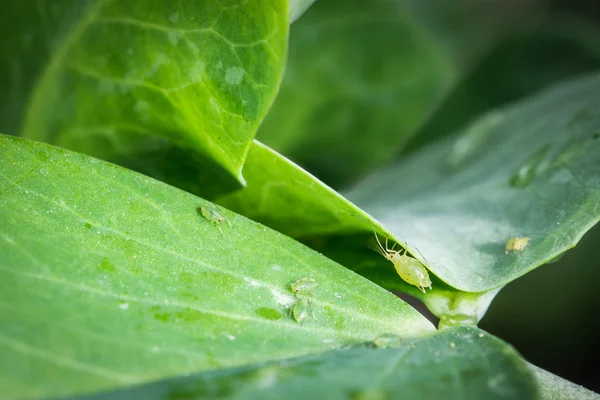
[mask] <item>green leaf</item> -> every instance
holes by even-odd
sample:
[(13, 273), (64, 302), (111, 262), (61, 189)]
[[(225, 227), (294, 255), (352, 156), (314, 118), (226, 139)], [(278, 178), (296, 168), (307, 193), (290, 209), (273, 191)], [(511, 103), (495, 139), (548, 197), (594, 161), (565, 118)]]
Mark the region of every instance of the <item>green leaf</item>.
[[(573, 247), (584, 233), (600, 219), (600, 159), (596, 156), (600, 150), (600, 121), (596, 113), (600, 95), (600, 77), (592, 76), (558, 86), (508, 108), (494, 112), (475, 122), (461, 135), (448, 138), (395, 165), (374, 174), (346, 194), (359, 208), (277, 153), (255, 142), (247, 161), (248, 188), (218, 201), (237, 211), (295, 237), (304, 237), (330, 234), (370, 233), (369, 245), (373, 246), (372, 231), (392, 233), (391, 237), (427, 266), (436, 276), (454, 288), (468, 292), (487, 292), (498, 288)], [(505, 254), (506, 243), (512, 237), (530, 237), (529, 245), (523, 250)]]
[[(157, 0), (142, 2), (105, 1), (37, 2), (30, 0), (15, 5), (1, 17), (13, 30), (4, 40), (11, 51), (3, 56), (11, 62), (1, 87), (14, 86), (8, 95), (29, 99), (26, 112), (14, 110), (24, 118), (22, 134), (29, 138), (48, 142), (120, 163), (133, 159), (153, 163), (145, 158), (157, 151), (172, 151), (173, 147), (187, 150), (211, 160), (242, 183), (241, 170), (247, 151), (258, 127), (275, 97), (283, 72), (286, 56), (288, 25), (288, 5), (286, 0), (267, 0), (259, 2), (232, 0), (223, 5), (217, 0), (194, 1), (190, 0), (167, 1)], [(46, 50), (40, 58), (31, 55), (31, 46), (51, 47), (51, 54)], [(22, 50), (22, 42), (29, 43), (30, 47)], [(40, 39), (44, 45), (30, 43)], [(22, 64), (34, 64), (21, 69)], [(21, 23), (30, 18), (32, 23)], [(33, 88), (30, 82), (38, 80)]]
[[(382, 335), (417, 336), (433, 331), (432, 325), (415, 310), (385, 290), (289, 238), (182, 191), (114, 165), (54, 147), (9, 136), (0, 136), (0, 347), (0, 385), (7, 398), (33, 398), (68, 395), (106, 389), (176, 375), (299, 356), (371, 341)], [(309, 301), (314, 317), (297, 324), (290, 315), (297, 300), (289, 285), (305, 277), (318, 282)], [(222, 214), (227, 220), (219, 225), (214, 223)]]
[(600, 395), (581, 386), (568, 381), (533, 365), (528, 363), (529, 367), (537, 379), (540, 387), (541, 399), (544, 400), (569, 400), (573, 399), (582, 400), (600, 400)]
[(321, 355), (174, 379), (122, 390), (117, 392), (94, 395), (85, 398), (90, 400), (145, 399), (152, 400), (182, 398), (274, 399), (305, 399), (309, 398), (366, 400), (397, 399), (536, 399), (538, 394), (535, 380), (525, 364), (511, 347), (482, 331), (471, 328), (462, 328), (423, 338), (402, 340), (396, 348), (380, 349), (364, 347), (329, 352)]
[(322, 234), (359, 232), (367, 230), (372, 232), (372, 228), (377, 222), (323, 183), (277, 152), (255, 140), (248, 154), (244, 170), (247, 186), (240, 191), (220, 197), (217, 202), (251, 219), (262, 222), (272, 228), (297, 238)]
[(440, 318), (438, 329), (443, 329), (455, 326), (475, 326), (484, 317), (488, 308), (500, 289), (479, 293), (471, 293), (458, 290), (448, 285), (436, 277), (430, 274), (432, 281), (432, 289), (423, 293), (415, 286), (409, 284), (401, 279), (391, 263), (374, 250), (374, 245), (369, 248), (365, 247), (365, 243), (374, 242), (372, 232), (367, 235), (347, 235), (331, 237), (321, 237), (304, 239), (304, 243), (313, 249), (319, 252), (383, 287), (393, 291), (408, 294), (421, 300), (432, 314)]
[[(458, 289), (471, 292), (482, 292), (497, 288), (549, 261), (576, 245), (582, 235), (600, 220), (600, 112), (600, 75), (594, 75), (565, 83), (505, 109), (493, 112), (474, 122), (462, 133), (432, 145), (396, 164), (374, 174), (347, 193), (347, 197), (379, 221), (414, 255), (428, 266), (439, 278)], [(521, 251), (505, 252), (505, 247), (510, 237), (529, 237), (528, 245)]]
[(482, 6), (482, 2), (469, 0), (447, 7), (434, 0), (403, 1), (375, 0), (360, 2), (321, 0), (312, 6), (302, 18), (291, 27), (289, 58), (284, 80), (276, 101), (259, 130), (258, 139), (301, 165), (334, 187), (341, 187), (377, 166), (387, 162), (434, 110), (438, 104), (506, 28), (515, 24), (515, 14), (524, 14), (523, 9), (530, 1), (509, 4), (492, 2)]

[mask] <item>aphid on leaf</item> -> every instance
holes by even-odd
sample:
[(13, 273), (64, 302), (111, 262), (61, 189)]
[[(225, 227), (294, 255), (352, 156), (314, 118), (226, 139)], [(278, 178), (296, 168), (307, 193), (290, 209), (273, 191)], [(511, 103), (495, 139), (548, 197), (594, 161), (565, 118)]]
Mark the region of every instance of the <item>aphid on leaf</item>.
[(408, 283), (418, 287), (425, 294), (425, 288), (431, 289), (431, 281), (427, 269), (416, 259), (406, 255), (406, 249), (401, 254), (402, 250), (396, 251), (394, 249), (395, 243), (391, 250), (388, 247), (387, 237), (386, 240), (386, 247), (385, 250), (378, 238), (377, 234), (375, 233), (376, 240), (379, 246), (380, 252), (386, 259), (393, 263), (394, 267), (401, 278)]
[(505, 254), (509, 252), (510, 251), (521, 251), (529, 244), (530, 238), (528, 237), (512, 237), (507, 241), (505, 249)]
[(293, 307), (291, 312), (293, 317), (296, 322), (301, 323), (306, 320), (310, 318), (317, 319), (312, 308), (312, 303), (308, 297), (301, 297), (296, 303)]
[(217, 210), (216, 206), (212, 205), (208, 205), (206, 206), (202, 206), (198, 207), (197, 211), (207, 220), (217, 225), (217, 227), (222, 235), (223, 233), (219, 225), (224, 221), (227, 221), (230, 227), (232, 226), (230, 221), (223, 215)]
[(315, 280), (308, 278), (303, 278), (291, 284), (291, 289), (296, 295), (303, 296), (311, 296), (314, 292), (314, 291), (318, 284)]

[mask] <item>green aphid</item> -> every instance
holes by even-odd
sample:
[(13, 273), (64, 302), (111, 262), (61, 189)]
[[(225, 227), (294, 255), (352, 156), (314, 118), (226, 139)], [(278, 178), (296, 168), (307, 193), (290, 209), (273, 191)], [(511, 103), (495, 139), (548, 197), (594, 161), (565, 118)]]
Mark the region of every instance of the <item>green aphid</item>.
[(389, 334), (385, 334), (373, 340), (373, 344), (377, 347), (379, 348), (383, 348), (398, 347), (402, 342), (402, 338), (399, 337), (394, 335)]
[(427, 270), (423, 264), (414, 258), (410, 257), (406, 255), (406, 250), (402, 250), (398, 251), (394, 250), (394, 245), (391, 250), (388, 248), (387, 237), (386, 240), (386, 248), (383, 247), (376, 233), (375, 235), (380, 252), (383, 256), (393, 264), (399, 276), (406, 282), (419, 288), (425, 294), (425, 288), (431, 289), (432, 283)]
[(301, 296), (312, 296), (318, 284), (315, 280), (308, 278), (303, 278), (291, 284), (291, 289), (296, 295)]
[(223, 233), (220, 227), (220, 225), (223, 221), (227, 221), (230, 227), (232, 227), (231, 223), (224, 215), (220, 213), (216, 206), (212, 205), (202, 206), (198, 207), (197, 211), (207, 220), (217, 225), (217, 227), (222, 235)]
[(297, 301), (293, 307), (291, 312), (293, 317), (296, 322), (301, 323), (306, 320), (312, 318), (317, 320), (313, 310), (311, 300), (307, 297), (302, 297)]

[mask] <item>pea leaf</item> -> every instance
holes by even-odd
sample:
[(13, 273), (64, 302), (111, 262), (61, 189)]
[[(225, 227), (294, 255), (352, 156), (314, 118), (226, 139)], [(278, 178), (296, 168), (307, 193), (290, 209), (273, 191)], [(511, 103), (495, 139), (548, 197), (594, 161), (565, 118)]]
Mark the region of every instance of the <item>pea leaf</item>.
[[(34, 398), (69, 395), (112, 388), (171, 376), (305, 355), (371, 341), (382, 335), (419, 336), (434, 330), (431, 324), (415, 310), (385, 290), (289, 238), (178, 189), (114, 165), (47, 145), (9, 136), (0, 136), (0, 327), (0, 383), (7, 398)], [(319, 285), (308, 295), (311, 317), (297, 323), (292, 316), (300, 296), (291, 291), (291, 284), (302, 278), (312, 279)]]
[[(232, 1), (226, 5), (216, 0), (197, 1), (185, 0), (170, 1), (156, 0), (143, 2), (95, 1), (35, 2), (31, 0), (12, 5), (2, 16), (2, 25), (9, 26), (11, 32), (2, 38), (8, 49), (0, 87), (9, 88), (5, 102), (19, 101), (9, 111), (23, 118), (22, 134), (29, 138), (48, 142), (120, 163), (133, 159), (140, 160), (138, 168), (146, 173), (147, 157), (157, 157), (156, 153), (183, 149), (207, 158), (242, 183), (241, 167), (256, 130), (275, 97), (283, 72), (287, 47), (288, 5), (286, 0), (270, 0), (258, 2)], [(38, 48), (42, 48), (41, 56), (36, 55)]]
[[(345, 194), (353, 204), (280, 155), (255, 143), (247, 162), (248, 188), (218, 200), (241, 213), (295, 237), (306, 237), (327, 234), (370, 233), (369, 245), (373, 246), (372, 231), (388, 234), (423, 263), (439, 278), (452, 287), (467, 292), (486, 292), (496, 289), (556, 257), (573, 246), (600, 219), (600, 159), (596, 156), (600, 150), (600, 121), (596, 113), (600, 90), (600, 77), (590, 76), (560, 85), (503, 110), (496, 111), (475, 122), (461, 135), (447, 138), (394, 165), (373, 174)], [(505, 253), (506, 243), (512, 237), (529, 237), (525, 250)]]
[(557, 376), (534, 365), (528, 363), (529, 368), (530, 368), (539, 382), (541, 398), (543, 400), (568, 400), (572, 399), (585, 400), (596, 400), (600, 399), (600, 395), (585, 388)]
[(302, 18), (291, 27), (289, 57), (284, 80), (275, 103), (259, 130), (258, 139), (296, 162), (334, 187), (341, 187), (377, 166), (387, 162), (436, 108), (438, 104), (481, 56), (509, 26), (515, 25), (516, 15), (528, 15), (524, 10), (530, 1), (503, 3), (466, 0), (448, 7), (432, 0), (404, 1), (373, 0), (362, 2), (320, 0), (312, 6)]
[(248, 367), (227, 370), (174, 379), (126, 389), (116, 392), (93, 395), (84, 398), (98, 400), (134, 399), (209, 398), (252, 399), (298, 399), (315, 398), (340, 399), (477, 399), (537, 399), (537, 389), (535, 380), (525, 364), (511, 347), (499, 340), (479, 330), (471, 328), (462, 328), (423, 338), (403, 340), (395, 348), (379, 349), (364, 347), (329, 352), (319, 355)]
[[(500, 287), (575, 246), (583, 234), (600, 220), (600, 121), (598, 107), (600, 96), (600, 75), (593, 75), (559, 85), (505, 109), (492, 112), (471, 124), (462, 134), (445, 139), (428, 147), (398, 163), (374, 174), (347, 193), (347, 197), (387, 227), (401, 243), (407, 243), (407, 249), (424, 263), (440, 278), (455, 288), (471, 292), (481, 292)], [(510, 237), (523, 237), (524, 249), (505, 252)]]

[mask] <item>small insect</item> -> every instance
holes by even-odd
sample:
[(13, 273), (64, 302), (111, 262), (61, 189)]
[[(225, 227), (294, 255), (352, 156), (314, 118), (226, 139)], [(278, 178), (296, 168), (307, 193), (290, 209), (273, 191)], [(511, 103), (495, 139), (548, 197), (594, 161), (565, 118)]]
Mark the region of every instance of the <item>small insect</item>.
[(510, 251), (521, 251), (529, 244), (530, 238), (528, 237), (512, 237), (507, 241), (505, 249), (505, 254), (506, 254)]
[(296, 295), (303, 296), (311, 296), (314, 292), (314, 291), (318, 284), (315, 280), (308, 278), (303, 278), (291, 284), (291, 289)]
[(223, 221), (227, 221), (230, 227), (232, 226), (230, 221), (223, 215), (217, 210), (216, 205), (210, 205), (208, 206), (201, 206), (197, 208), (197, 211), (208, 221), (216, 224), (219, 230), (223, 235), (220, 225)]
[(391, 250), (388, 248), (387, 237), (386, 240), (386, 247), (385, 250), (378, 238), (376, 232), (375, 235), (381, 254), (388, 260), (392, 262), (397, 272), (402, 279), (408, 283), (418, 287), (425, 294), (425, 288), (431, 289), (431, 281), (427, 269), (416, 259), (406, 255), (406, 250), (401, 254), (402, 250), (398, 251), (394, 250), (394, 245)]
[(301, 323), (306, 320), (310, 318), (317, 319), (312, 308), (312, 303), (308, 297), (301, 297), (296, 303), (293, 307), (291, 312), (293, 317), (296, 322)]
[(379, 348), (383, 348), (398, 347), (402, 342), (402, 338), (399, 337), (394, 335), (389, 334), (385, 334), (373, 340), (373, 344), (377, 347)]

